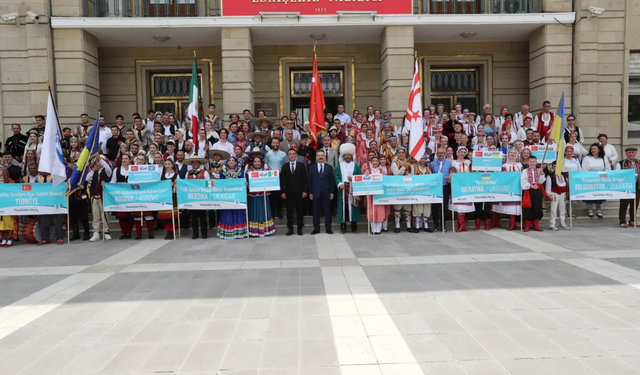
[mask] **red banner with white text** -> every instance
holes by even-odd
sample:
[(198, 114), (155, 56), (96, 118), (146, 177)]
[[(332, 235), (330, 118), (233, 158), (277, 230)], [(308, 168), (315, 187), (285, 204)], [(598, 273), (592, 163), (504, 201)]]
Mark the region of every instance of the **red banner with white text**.
[(259, 15), (260, 12), (300, 12), (301, 15), (334, 15), (341, 11), (356, 11), (367, 12), (374, 11), (378, 14), (412, 14), (412, 4), (413, 0), (222, 0), (222, 16), (252, 16)]

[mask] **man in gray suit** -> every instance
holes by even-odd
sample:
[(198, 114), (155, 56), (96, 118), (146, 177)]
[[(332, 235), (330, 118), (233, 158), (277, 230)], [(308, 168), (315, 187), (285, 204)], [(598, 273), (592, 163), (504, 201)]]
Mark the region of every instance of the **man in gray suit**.
[(331, 148), (331, 139), (328, 135), (323, 138), (322, 143), (322, 147), (317, 150), (323, 150), (325, 153), (325, 162), (330, 165), (335, 169), (339, 159), (338, 155), (338, 151)]

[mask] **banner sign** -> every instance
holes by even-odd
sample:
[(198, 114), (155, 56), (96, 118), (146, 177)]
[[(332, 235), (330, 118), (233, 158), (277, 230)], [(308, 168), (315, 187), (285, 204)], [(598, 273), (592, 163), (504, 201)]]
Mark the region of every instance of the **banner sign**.
[(473, 151), (472, 166), (472, 171), (501, 171), (503, 163), (502, 154), (500, 151)]
[(606, 200), (629, 199), (635, 199), (636, 187), (636, 178), (634, 169), (626, 170), (598, 171), (571, 171), (569, 176), (570, 188), (570, 200)]
[(452, 173), (451, 190), (452, 203), (487, 202), (518, 202), (522, 200), (521, 179), (521, 172), (495, 172), (493, 173)]
[(383, 193), (373, 197), (373, 203), (377, 205), (383, 205), (400, 204), (404, 205), (417, 204), (442, 203), (443, 199), (443, 185), (442, 174), (432, 174), (412, 176), (383, 176)]
[(259, 192), (280, 191), (280, 171), (274, 170), (269, 170), (267, 171), (254, 171), (248, 172), (249, 182), (249, 192)]
[(207, 180), (181, 179), (177, 181), (177, 196), (179, 209), (202, 210), (243, 209), (247, 209), (247, 195), (245, 179), (227, 179)]
[(160, 180), (160, 171), (158, 165), (132, 165), (129, 170), (128, 183), (137, 183), (154, 182)]
[[(532, 156), (536, 157), (538, 163), (546, 163), (550, 164), (557, 159), (557, 144), (556, 143), (548, 145), (537, 145), (527, 146), (531, 151)], [(547, 151), (545, 156), (545, 150)]]
[(384, 193), (383, 184), (383, 175), (359, 175), (353, 176), (352, 187), (353, 195), (356, 196), (379, 195)]
[(298, 12), (302, 15), (334, 15), (341, 11), (362, 12), (372, 12), (372, 18), (374, 14), (412, 14), (413, 10), (413, 4), (411, 0), (309, 0), (222, 0), (222, 8), (221, 12), (223, 16), (257, 16), (261, 13), (276, 12)]
[(38, 215), (61, 214), (66, 214), (68, 209), (68, 202), (64, 195), (67, 188), (66, 184), (59, 184), (55, 189), (51, 183), (35, 183), (31, 184), (7, 183), (2, 183), (0, 186), (0, 215)]
[(104, 211), (109, 212), (127, 212), (172, 210), (172, 188), (170, 179), (161, 181), (136, 184), (124, 183), (108, 183), (104, 185)]

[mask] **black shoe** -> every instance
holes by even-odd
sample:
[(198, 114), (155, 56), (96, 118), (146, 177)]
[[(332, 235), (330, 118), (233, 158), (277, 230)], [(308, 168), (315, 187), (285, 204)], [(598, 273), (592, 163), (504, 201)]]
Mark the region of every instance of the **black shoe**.
[(382, 229), (382, 233), (383, 232), (387, 233), (388, 231), (388, 229)]
[(136, 235), (135, 240), (141, 240), (142, 239), (142, 235)]
[(79, 240), (80, 238), (79, 234), (75, 234), (70, 238), (70, 242), (71, 241)]
[(130, 238), (126, 235), (124, 234), (119, 237), (120, 240), (124, 240)]
[(82, 240), (84, 241), (88, 241), (90, 238), (91, 237), (89, 232), (86, 232), (88, 233), (84, 233), (86, 234), (84, 235)]
[(294, 233), (292, 228), (288, 230), (286, 234), (286, 236), (290, 236), (294, 234), (292, 233)]
[(167, 232), (166, 236), (163, 238), (166, 240), (173, 240), (173, 233), (175, 232)]
[(346, 230), (341, 228), (340, 231), (341, 234), (345, 234), (346, 232)]
[(208, 238), (208, 234), (203, 234), (202, 237), (202, 239), (207, 239)]
[(424, 228), (424, 232), (433, 233), (433, 229), (429, 228)]
[(441, 226), (437, 225), (436, 224), (435, 231), (438, 232), (442, 231), (442, 230)]
[(303, 231), (300, 227), (298, 230), (298, 235), (301, 236), (303, 235)]
[(193, 236), (192, 234), (192, 239), (194, 239), (194, 240), (199, 238), (200, 237), (196, 234), (194, 234)]
[(149, 239), (153, 239), (156, 237), (152, 234), (148, 236)]
[(400, 233), (400, 228), (395, 228), (394, 233)]
[(327, 229), (326, 232), (328, 234), (333, 234), (335, 233), (331, 230), (333, 229)]
[(379, 235), (382, 233), (378, 232), (375, 232), (374, 235)]
[(321, 232), (317, 229), (314, 229), (311, 233), (311, 235), (315, 235)]

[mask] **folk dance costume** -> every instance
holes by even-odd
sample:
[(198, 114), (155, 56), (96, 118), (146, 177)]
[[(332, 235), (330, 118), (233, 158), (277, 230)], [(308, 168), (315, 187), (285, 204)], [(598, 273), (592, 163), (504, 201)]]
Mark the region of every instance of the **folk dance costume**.
[[(628, 207), (629, 216), (630, 220), (628, 225), (635, 225), (635, 216), (637, 207), (633, 206), (636, 204), (633, 199), (621, 199), (619, 207), (619, 222), (621, 227), (627, 227), (626, 219), (627, 209)], [(626, 159), (616, 164), (616, 170), (630, 169), (635, 170), (636, 186), (636, 201), (640, 201), (640, 186), (638, 178), (640, 171), (640, 161), (636, 159), (630, 159)], [(627, 147), (624, 152), (637, 151), (637, 148), (633, 147)]]
[[(259, 192), (248, 192), (249, 227), (249, 237), (266, 237), (275, 233), (275, 226), (271, 210), (270, 199), (270, 192), (265, 193)], [(256, 168), (250, 163), (247, 172), (247, 180), (250, 172), (259, 172), (269, 170), (265, 167)], [(266, 207), (265, 204), (265, 198), (266, 200)]]
[[(367, 218), (370, 223), (371, 231), (375, 234), (379, 235), (383, 229), (383, 225), (387, 220), (390, 213), (390, 205), (381, 205), (373, 206), (373, 197), (368, 195), (367, 200)], [(367, 174), (372, 176), (381, 175), (387, 175), (388, 173), (385, 167), (380, 166), (376, 167), (370, 166), (369, 170)]]
[(546, 195), (551, 198), (550, 217), (550, 229), (556, 231), (559, 229), (555, 226), (558, 216), (560, 219), (560, 224), (563, 230), (567, 230), (569, 229), (565, 222), (566, 209), (565, 204), (565, 199), (567, 190), (567, 186), (565, 178), (562, 174), (556, 175), (553, 167), (549, 166), (549, 171), (550, 175), (546, 178), (545, 189)]
[[(413, 204), (412, 207), (412, 215), (415, 219), (415, 233), (418, 233), (422, 225), (425, 232), (433, 232), (433, 230), (429, 228), (428, 224), (429, 218), (431, 214), (431, 204)], [(424, 165), (426, 166), (414, 165), (410, 174), (415, 175), (423, 175), (432, 174), (428, 164)], [(426, 163), (429, 161), (427, 154), (423, 154), (422, 159), (424, 159)]]
[[(247, 237), (247, 223), (244, 210), (222, 210), (220, 214), (217, 234), (220, 239), (237, 239)], [(230, 157), (220, 173), (220, 179), (230, 179), (237, 178), (244, 179), (245, 175), (236, 158)], [(229, 160), (233, 160), (237, 163), (232, 168), (229, 164)]]
[[(116, 215), (118, 219), (122, 234), (119, 239), (130, 239), (132, 234), (133, 227), (134, 225), (133, 218), (130, 212), (117, 212)], [(122, 165), (115, 169), (111, 177), (111, 183), (127, 183), (128, 179), (129, 171), (129, 165)]]
[[(2, 240), (0, 244), (0, 247), (10, 247), (13, 245), (15, 225), (15, 220), (13, 216), (2, 215), (4, 216), (0, 216), (0, 237)], [(14, 183), (14, 181), (9, 177), (8, 172), (5, 168), (3, 171), (3, 176), (0, 177), (0, 184), (5, 183)]]
[[(517, 201), (512, 201), (510, 202), (500, 202), (493, 205), (492, 222), (491, 228), (501, 228), (500, 221), (500, 214), (508, 215), (510, 223), (507, 230), (518, 230), (516, 218), (517, 216), (521, 215), (521, 202)], [(522, 172), (523, 168), (522, 164), (518, 162), (514, 163), (507, 163), (503, 164), (502, 169), (503, 172)]]
[[(189, 211), (193, 226), (192, 239), (197, 239), (200, 235), (200, 230), (203, 239), (208, 239), (207, 211), (203, 210), (191, 210)], [(195, 161), (196, 166), (189, 170), (186, 176), (186, 180), (209, 180), (211, 175), (205, 170), (200, 168), (200, 164), (205, 163), (209, 160), (202, 158), (192, 158), (188, 159), (185, 159), (184, 163), (192, 165)]]
[[(450, 203), (450, 209), (453, 211), (458, 213), (458, 226), (457, 232), (467, 231), (466, 226), (465, 217), (465, 213), (470, 213), (475, 211), (475, 207), (473, 203)], [(457, 161), (459, 160), (455, 160), (450, 164), (452, 165), (451, 170), (452, 173), (470, 173), (470, 160)], [(461, 148), (466, 150), (465, 146)]]
[(531, 229), (538, 231), (542, 231), (538, 224), (543, 215), (543, 202), (545, 195), (542, 185), (546, 179), (544, 175), (537, 168), (527, 168), (521, 172), (521, 186), (523, 190), (523, 211), (524, 227), (523, 231), (527, 232)]
[[(340, 223), (341, 233), (345, 233), (347, 221), (351, 222), (351, 231), (358, 234), (357, 223), (360, 219), (359, 198), (353, 196), (351, 181), (353, 176), (362, 175), (362, 172), (358, 164), (353, 161), (356, 150), (355, 145), (349, 143), (345, 143), (340, 146), (341, 161), (335, 169), (335, 181), (340, 191), (338, 191), (338, 210), (337, 215), (338, 223)], [(344, 157), (348, 155), (349, 162)]]
[[(395, 224), (395, 233), (400, 233), (400, 224), (402, 212), (404, 211), (405, 218), (407, 230), (409, 233), (414, 232), (412, 228), (412, 224), (411, 215), (412, 209), (411, 205), (407, 204), (402, 204), (398, 205), (393, 205), (394, 212)], [(397, 159), (391, 163), (391, 171), (393, 175), (411, 175), (411, 165), (408, 159), (403, 160)], [(403, 148), (399, 148), (402, 152), (406, 154), (406, 150)]]
[[(174, 217), (177, 217), (178, 211), (176, 207), (172, 207), (172, 209), (167, 211), (162, 211), (158, 212), (157, 216), (159, 220), (164, 220), (165, 229), (167, 233), (164, 239), (169, 240), (175, 239)], [(176, 205), (177, 200), (176, 195), (176, 180), (179, 179), (179, 175), (175, 172), (163, 172), (161, 175), (161, 180), (170, 180), (172, 184), (172, 192), (174, 205)]]

